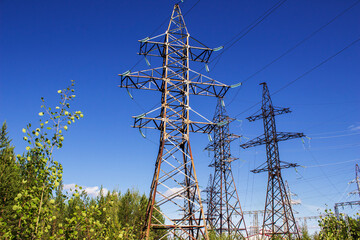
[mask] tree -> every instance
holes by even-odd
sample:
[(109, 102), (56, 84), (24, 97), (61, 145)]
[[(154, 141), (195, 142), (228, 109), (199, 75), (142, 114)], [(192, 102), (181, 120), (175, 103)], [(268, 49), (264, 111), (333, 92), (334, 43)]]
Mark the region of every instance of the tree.
[(12, 208), (15, 203), (15, 199), (20, 190), (20, 180), (19, 167), (16, 163), (16, 158), (14, 154), (14, 148), (11, 144), (11, 141), (8, 136), (6, 122), (4, 122), (1, 129), (0, 136), (0, 236), (3, 236), (5, 238), (10, 238), (14, 235), (9, 226), (16, 224), (16, 220), (11, 217), (15, 212)]
[(308, 229), (306, 225), (306, 224), (302, 226), (301, 229), (301, 239), (304, 240), (311, 240), (311, 236), (309, 234)]
[(21, 180), (21, 191), (16, 195), (12, 208), (15, 212), (12, 218), (19, 224), (11, 226), (13, 232), (17, 233), (13, 237), (20, 239), (34, 239), (49, 238), (53, 219), (54, 221), (56, 206), (53, 197), (53, 193), (60, 184), (62, 177), (62, 165), (53, 159), (53, 151), (62, 147), (64, 139), (63, 132), (67, 130), (68, 126), (84, 115), (80, 111), (70, 112), (70, 101), (75, 98), (73, 86), (74, 86), (74, 80), (69, 87), (62, 90), (57, 90), (60, 97), (60, 104), (53, 109), (50, 107), (46, 106), (44, 98), (41, 98), (43, 105), (40, 107), (44, 110), (39, 113), (40, 118), (38, 127), (33, 129), (30, 123), (22, 130), (25, 135), (24, 139), (28, 144), (25, 153), (17, 156)]
[(319, 222), (319, 226), (322, 228), (319, 234), (319, 239), (329, 240), (346, 239), (352, 240), (353, 239), (360, 239), (360, 216), (359, 211), (356, 215), (356, 218), (350, 217), (341, 213), (338, 219), (331, 210), (325, 210), (326, 214)]

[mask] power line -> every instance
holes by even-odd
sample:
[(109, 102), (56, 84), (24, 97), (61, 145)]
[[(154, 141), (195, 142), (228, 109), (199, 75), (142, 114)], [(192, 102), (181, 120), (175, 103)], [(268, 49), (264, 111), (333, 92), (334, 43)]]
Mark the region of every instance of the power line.
[(349, 136), (358, 135), (360, 134), (360, 132), (356, 133), (352, 133), (339, 135), (326, 136), (320, 137), (322, 136), (318, 137), (312, 137), (312, 139), (323, 139), (332, 138), (345, 137)]
[[(272, 96), (278, 93), (304, 77), (315, 70), (334, 58), (335, 57), (351, 47), (360, 41), (360, 38), (358, 38), (339, 51), (327, 58), (321, 62), (302, 74), (298, 77), (288, 83), (276, 91), (271, 94), (271, 96)], [(242, 112), (234, 116), (237, 117), (242, 114), (253, 108), (262, 102), (260, 101), (259, 101)]]
[[(259, 70), (252, 74), (248, 77), (242, 82), (243, 84), (264, 70), (285, 56), (307, 41), (333, 22), (348, 11), (354, 7), (359, 3), (360, 3), (360, 0), (359, 0), (338, 14), (333, 18), (316, 30), (307, 36), (292, 47), (287, 50), (279, 56), (268, 63), (261, 68)], [(241, 88), (239, 88), (232, 99), (228, 104), (229, 105), (232, 103), (237, 96)]]
[(357, 39), (342, 49), (333, 55), (323, 61), (306, 72), (301, 75), (297, 78), (287, 84), (273, 93), (272, 95), (274, 95), (286, 88), (292, 84), (310, 73), (321, 66), (329, 61), (349, 48), (355, 44), (360, 41), (360, 38)]
[[(225, 43), (224, 47), (235, 39), (235, 41), (222, 51), (220, 55), (221, 55), (229, 49), (236, 43), (244, 37), (252, 30), (257, 26), (269, 16), (284, 3), (288, 0), (281, 0), (278, 2), (265, 12), (259, 17), (249, 25), (240, 32), (233, 37), (232, 39)], [(213, 61), (216, 59), (214, 58), (212, 61)]]
[(337, 133), (342, 133), (352, 131), (348, 129), (347, 130), (343, 130), (328, 132), (318, 133), (308, 134), (306, 135), (312, 136), (325, 135)]
[(328, 181), (337, 192), (340, 193), (339, 189), (338, 189), (329, 177), (324, 171), (320, 165), (317, 159), (316, 157), (315, 159), (315, 155), (308, 149), (306, 149), (310, 154), (310, 155), (315, 162), (319, 165), (319, 168), (322, 173), (327, 179)]
[(186, 16), (200, 1), (201, 0), (198, 0), (185, 14), (182, 16)]
[[(324, 198), (326, 198), (330, 200), (333, 200), (327, 196), (329, 195), (326, 195), (323, 193), (322, 192), (319, 188), (315, 187), (310, 181), (305, 182), (307, 183), (320, 195)], [(297, 173), (305, 180), (306, 178), (299, 172)]]
[[(218, 55), (213, 58), (209, 63), (209, 64), (213, 63), (216, 59), (218, 59), (217, 61), (212, 68), (213, 69), (215, 68), (221, 57), (226, 51), (230, 49), (233, 45), (239, 41), (244, 37), (252, 30), (262, 22), (269, 16), (284, 3), (288, 0), (280, 0), (267, 10), (255, 20), (252, 22), (238, 33), (235, 35), (228, 41), (224, 44), (224, 50)], [(200, 71), (204, 70), (204, 66)], [(227, 47), (225, 47), (229, 44), (231, 44)]]
[(356, 158), (358, 159), (355, 159), (344, 161), (332, 163), (327, 164), (317, 165), (303, 166), (306, 168), (322, 167), (325, 166), (337, 165), (345, 163), (353, 162), (356, 161), (360, 161), (360, 158)]

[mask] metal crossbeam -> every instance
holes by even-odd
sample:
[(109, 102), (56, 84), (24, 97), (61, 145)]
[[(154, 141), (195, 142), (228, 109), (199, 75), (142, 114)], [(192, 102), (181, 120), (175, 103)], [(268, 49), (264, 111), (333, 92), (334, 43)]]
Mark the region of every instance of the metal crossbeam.
[[(150, 56), (161, 57), (165, 57), (164, 53), (166, 48), (165, 38), (166, 34), (162, 34), (156, 37), (143, 40), (139, 40), (140, 44), (140, 48), (139, 55)], [(189, 60), (199, 62), (208, 63), (209, 60), (213, 51), (213, 49), (207, 47), (192, 37), (189, 38), (199, 43), (200, 47), (193, 46), (189, 46)], [(177, 58), (180, 59), (182, 58), (181, 52), (183, 49), (183, 45), (181, 41), (182, 38), (186, 38), (186, 36), (179, 35), (179, 38), (174, 38), (173, 41), (170, 41), (172, 50), (177, 53)], [(154, 39), (158, 41), (154, 41)], [(173, 33), (176, 34), (176, 32)]]
[(304, 137), (306, 136), (302, 133), (282, 132), (277, 132), (277, 133), (273, 135), (268, 138), (267, 137), (265, 134), (258, 137), (245, 143), (246, 144), (241, 144), (240, 147), (242, 147), (244, 149), (261, 145), (268, 144), (272, 142), (286, 141), (287, 140)]
[[(251, 172), (256, 173), (258, 173), (270, 171), (275, 171), (277, 170), (284, 169), (293, 167), (297, 167), (301, 166), (295, 163), (288, 163), (280, 161), (280, 163), (285, 163), (283, 164), (279, 164), (279, 166), (275, 166), (275, 168), (272, 167), (274, 166), (268, 166), (261, 168), (260, 167), (255, 169), (251, 170)], [(276, 169), (277, 168), (279, 169)]]
[(261, 119), (265, 118), (263, 117), (267, 117), (271, 114), (278, 115), (289, 113), (291, 113), (291, 110), (288, 108), (283, 108), (273, 107), (273, 109), (272, 114), (270, 111), (266, 111), (266, 108), (262, 113), (253, 115), (247, 118), (245, 119), (247, 119), (251, 122)]
[(335, 208), (335, 214), (338, 219), (340, 215), (339, 212), (339, 207), (351, 206), (351, 207), (356, 205), (360, 206), (360, 201), (351, 201), (349, 202), (345, 202), (335, 203), (334, 210)]
[[(163, 92), (165, 89), (165, 85), (169, 91), (173, 91), (182, 94), (186, 94), (199, 95), (217, 97), (223, 97), (230, 87), (204, 75), (189, 69), (173, 70), (167, 66), (168, 73), (165, 79), (163, 75), (164, 67), (155, 68), (131, 73), (118, 74), (121, 76), (121, 83), (120, 87), (124, 88), (128, 88), (152, 90)], [(185, 90), (183, 87), (185, 84), (187, 87)], [(184, 82), (184, 78), (186, 78), (186, 82)]]

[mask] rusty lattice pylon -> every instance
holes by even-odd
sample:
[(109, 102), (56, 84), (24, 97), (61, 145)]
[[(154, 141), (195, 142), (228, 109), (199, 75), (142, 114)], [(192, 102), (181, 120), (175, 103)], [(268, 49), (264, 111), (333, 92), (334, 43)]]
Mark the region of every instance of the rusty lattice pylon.
[(305, 137), (303, 133), (276, 132), (275, 115), (278, 115), (291, 112), (289, 108), (277, 108), (272, 105), (271, 97), (266, 83), (261, 83), (263, 87), (262, 106), (260, 115), (259, 113), (247, 118), (251, 122), (259, 119), (263, 119), (264, 130), (264, 134), (244, 144), (240, 145), (243, 149), (265, 144), (266, 146), (267, 162), (262, 165), (258, 168), (251, 171), (255, 173), (268, 171), (268, 182), (264, 216), (262, 230), (262, 234), (268, 234), (273, 237), (277, 235), (290, 239), (295, 238), (299, 238), (299, 233), (292, 209), (288, 193), (286, 192), (286, 188), (281, 175), (281, 169), (299, 166), (297, 164), (284, 162), (280, 161), (279, 156), (278, 142), (301, 137)]
[(223, 99), (219, 98), (214, 117), (212, 122), (217, 123), (213, 130), (213, 140), (205, 149), (213, 152), (213, 160), (209, 166), (214, 168), (214, 175), (210, 179), (209, 185), (207, 189), (207, 221), (209, 226), (216, 231), (217, 235), (230, 236), (234, 239), (242, 239), (248, 235), (239, 198), (232, 173), (231, 165), (233, 161), (237, 159), (231, 155), (230, 144), (233, 140), (238, 139), (240, 136), (230, 133), (229, 124), (234, 120), (227, 115)]
[[(214, 49), (209, 48), (192, 38), (188, 32), (179, 5), (175, 4), (168, 27), (165, 33), (155, 37), (148, 37), (140, 41), (140, 55), (149, 56), (156, 56), (162, 58), (162, 66), (155, 68), (131, 73), (130, 70), (121, 75), (121, 83), (120, 87), (151, 90), (155, 90), (161, 92), (161, 107), (135, 117), (134, 127), (141, 129), (147, 128), (160, 130), (160, 142), (158, 154), (155, 165), (155, 171), (152, 180), (143, 238), (149, 239), (151, 229), (160, 233), (159, 239), (170, 237), (185, 239), (193, 239), (208, 238), (206, 223), (189, 139), (189, 132), (209, 133), (215, 124), (208, 120), (190, 121), (190, 111), (197, 114), (189, 105), (190, 95), (198, 95), (222, 97), (230, 87), (189, 69), (189, 61), (207, 63)], [(191, 39), (198, 46), (190, 46)], [(164, 220), (155, 218), (160, 215)]]

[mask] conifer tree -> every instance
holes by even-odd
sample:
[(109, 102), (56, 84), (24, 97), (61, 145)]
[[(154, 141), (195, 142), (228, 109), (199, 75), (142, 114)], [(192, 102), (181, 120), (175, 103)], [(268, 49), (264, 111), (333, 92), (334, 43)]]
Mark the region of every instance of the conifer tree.
[(7, 126), (6, 122), (4, 122), (1, 129), (0, 136), (0, 236), (3, 236), (9, 238), (14, 234), (11, 230), (11, 226), (17, 223), (11, 216), (16, 212), (11, 208), (15, 203), (15, 198), (20, 190), (20, 181), (19, 168), (16, 162), (14, 152), (14, 148), (11, 144), (11, 140), (9, 139), (7, 130)]

